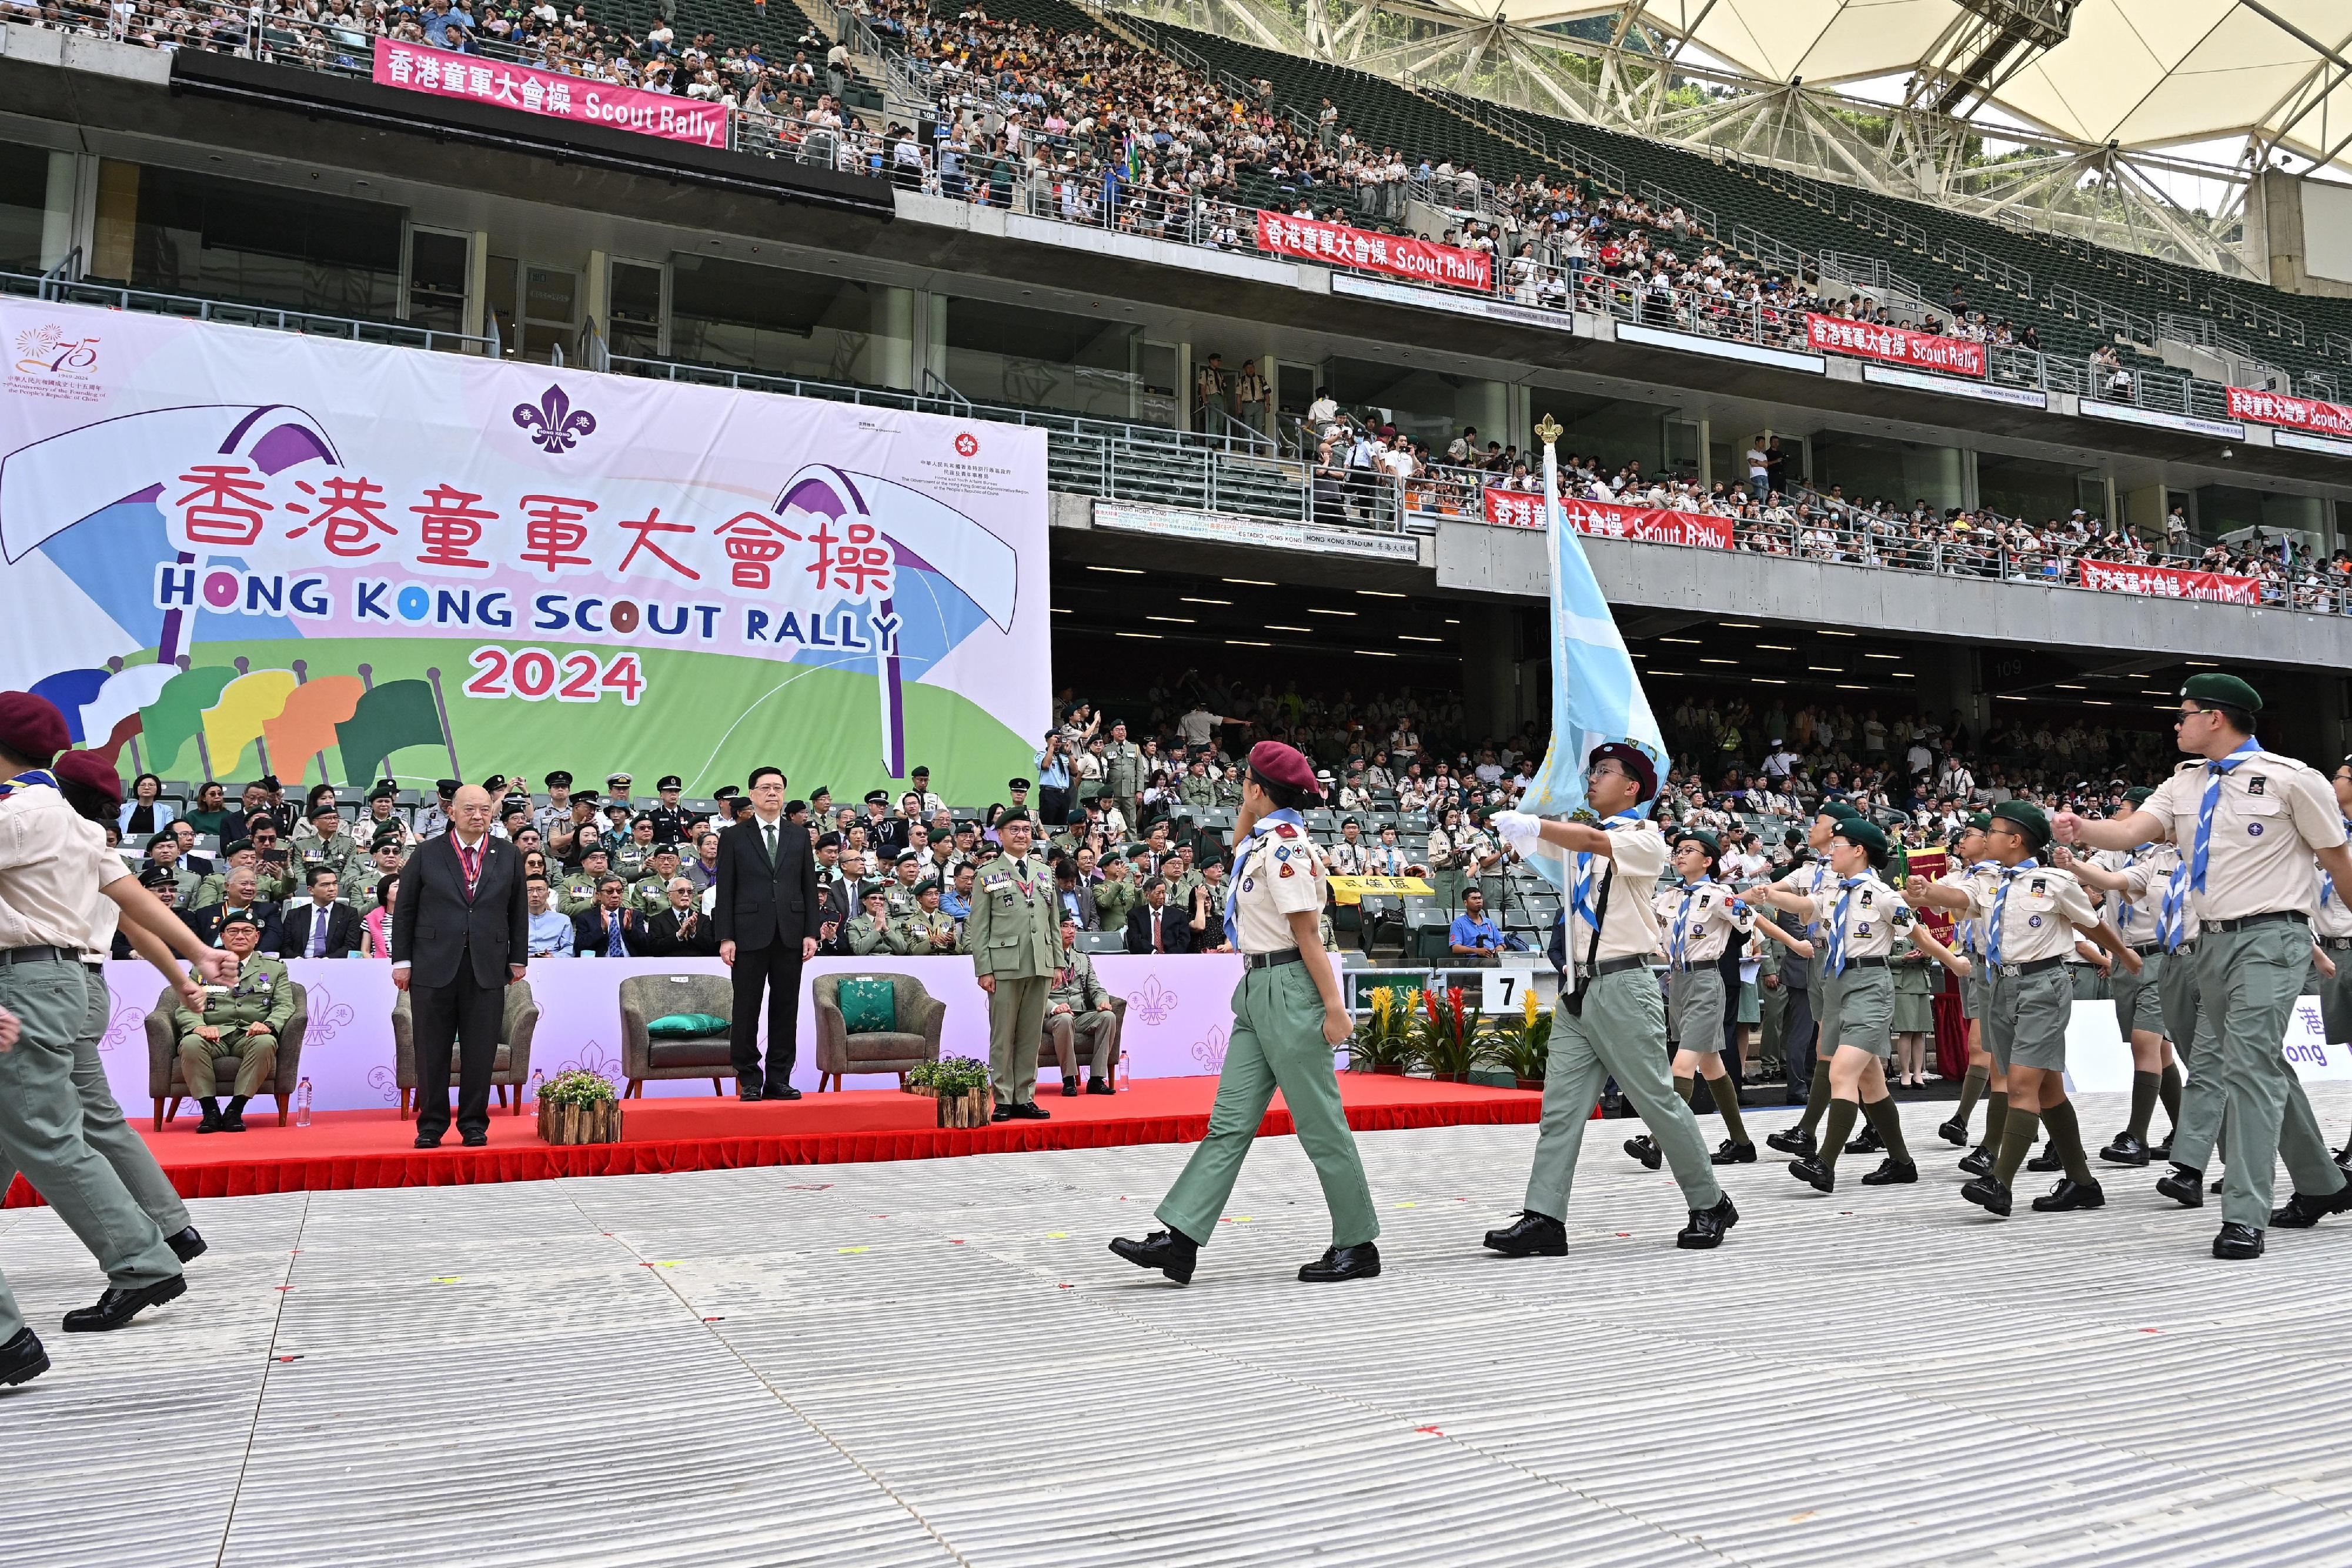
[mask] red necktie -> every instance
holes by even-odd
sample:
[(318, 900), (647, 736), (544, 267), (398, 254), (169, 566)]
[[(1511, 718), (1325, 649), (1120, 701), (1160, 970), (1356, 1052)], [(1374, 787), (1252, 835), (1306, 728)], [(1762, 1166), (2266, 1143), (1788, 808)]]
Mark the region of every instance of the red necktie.
[(460, 842), (457, 847), (466, 883), (466, 894), (469, 903), (473, 901), (478, 888), (480, 870), (480, 851), (478, 847), (469, 847)]
[(1163, 930), (1161, 912), (1154, 910), (1151, 915), (1151, 924), (1153, 934), (1153, 951), (1157, 954), (1164, 952), (1163, 942)]

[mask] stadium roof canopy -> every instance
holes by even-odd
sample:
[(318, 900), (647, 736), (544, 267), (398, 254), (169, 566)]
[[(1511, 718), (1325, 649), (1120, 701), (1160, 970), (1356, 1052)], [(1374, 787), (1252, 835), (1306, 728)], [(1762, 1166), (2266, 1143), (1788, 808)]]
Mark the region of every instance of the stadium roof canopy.
[(1979, 76), (1969, 111), (1984, 103), (2044, 131), (2082, 142), (2151, 150), (2244, 136), (2352, 171), (2352, 0), (1633, 0), (1632, 5), (1577, 0), (1433, 0), (1433, 8), (1528, 27), (1617, 16), (1765, 80), (1825, 88), (1885, 78), (1920, 80), (1987, 42), (2003, 25), (2053, 24), (2063, 32), (2003, 50)]

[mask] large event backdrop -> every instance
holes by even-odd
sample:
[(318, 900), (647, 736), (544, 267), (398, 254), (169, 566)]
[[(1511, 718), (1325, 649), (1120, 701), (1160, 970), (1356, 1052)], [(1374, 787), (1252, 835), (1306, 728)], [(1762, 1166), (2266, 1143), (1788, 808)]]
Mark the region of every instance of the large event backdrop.
[[(1128, 1001), (1121, 1042), (1134, 1077), (1213, 1075), (1221, 1068), (1232, 1019), (1230, 998), (1241, 974), (1236, 955), (1105, 956), (1093, 959), (1106, 988)], [(320, 1110), (382, 1109), (397, 1104), (390, 1016), (395, 996), (388, 964), (375, 959), (294, 959), (289, 970), (307, 988), (310, 1018), (299, 1064)], [(622, 1079), (618, 981), (634, 974), (726, 973), (719, 960), (556, 958), (533, 961), (527, 976), (542, 1013), (534, 1036), (532, 1065), (551, 1077), (564, 1068), (585, 1068)], [(821, 974), (911, 973), (947, 1005), (943, 1055), (988, 1056), (987, 1006), (968, 957), (917, 957), (866, 961), (824, 958), (806, 967), (800, 999), (801, 1020), (794, 1084), (807, 1092), (816, 1088), (814, 1026), (807, 982)], [(108, 964), (115, 1009), (101, 1051), (111, 1087), (132, 1118), (152, 1102), (144, 1018), (156, 1005), (163, 986), (152, 967), (135, 960)], [(710, 1094), (710, 1082), (702, 1078), (646, 1084), (646, 1094)], [(889, 1088), (892, 1078), (851, 1076), (845, 1088)], [(1047, 1094), (1059, 1088), (1049, 1070)]]
[(408, 783), (570, 768), (584, 785), (625, 768), (642, 784), (673, 771), (698, 795), (779, 761), (799, 792), (823, 783), (846, 800), (928, 763), (936, 791), (977, 803), (1030, 766), (1049, 710), (1045, 435), (1017, 426), (13, 299), (0, 312), (0, 686), (37, 690), (65, 711), (78, 742), (166, 778), (367, 782), (384, 770)]

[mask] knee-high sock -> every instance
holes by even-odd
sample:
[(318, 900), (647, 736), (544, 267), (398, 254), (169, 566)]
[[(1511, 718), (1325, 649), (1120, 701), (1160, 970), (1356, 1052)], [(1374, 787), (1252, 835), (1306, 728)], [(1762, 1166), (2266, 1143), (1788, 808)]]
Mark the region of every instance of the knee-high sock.
[(1816, 1160), (1826, 1170), (1832, 1170), (1852, 1132), (1860, 1108), (1854, 1101), (1836, 1097), (1829, 1102), (1824, 1129)]
[(2095, 1181), (2081, 1136), (2078, 1119), (2071, 1102), (2062, 1098), (2057, 1103), (2043, 1110), (2041, 1118), (2055, 1150), (2061, 1155), (2065, 1174), (2071, 1180), (2087, 1184)]
[(1979, 1146), (1994, 1150), (1997, 1155), (2003, 1141), (2005, 1126), (2010, 1109), (2008, 1095), (2005, 1091), (1994, 1090), (1988, 1092), (1985, 1132)]
[(2158, 1093), (2160, 1078), (2157, 1072), (2135, 1071), (2132, 1082), (2130, 1116), (2126, 1131), (2127, 1136), (2145, 1141)]
[(2168, 1136), (2172, 1126), (2178, 1125), (2183, 1081), (2177, 1062), (2166, 1064), (2159, 1077), (2158, 1093), (2168, 1120)]
[(1965, 1128), (1970, 1118), (1976, 1103), (1984, 1092), (1989, 1082), (1990, 1070), (1987, 1066), (1976, 1065), (1969, 1068), (1965, 1075), (1957, 1110), (1952, 1119)]
[(1811, 1134), (1820, 1125), (1822, 1117), (1828, 1109), (1831, 1098), (1831, 1077), (1829, 1065), (1824, 1060), (1816, 1061), (1806, 1108), (1798, 1124), (1798, 1131)]
[(1874, 1101), (1864, 1103), (1861, 1109), (1869, 1124), (1878, 1132), (1890, 1158), (1908, 1165), (1911, 1161), (1903, 1133), (1899, 1114), (1890, 1095)]
[(1691, 1078), (1684, 1076), (1675, 1076), (1673, 1080), (1674, 1091), (1676, 1098), (1687, 1105), (1692, 1105), (1695, 1113), (1696, 1108), (1693, 1099), (1694, 1083)]
[(2027, 1158), (2039, 1133), (2040, 1118), (2035, 1113), (2013, 1108), (2007, 1117), (1993, 1171), (1994, 1177), (2005, 1186), (2011, 1185), (2018, 1170)]
[(1737, 1087), (1727, 1073), (1723, 1076), (1706, 1080), (1706, 1086), (1724, 1120), (1729, 1140), (1736, 1144), (1747, 1144), (1751, 1141), (1745, 1128)]

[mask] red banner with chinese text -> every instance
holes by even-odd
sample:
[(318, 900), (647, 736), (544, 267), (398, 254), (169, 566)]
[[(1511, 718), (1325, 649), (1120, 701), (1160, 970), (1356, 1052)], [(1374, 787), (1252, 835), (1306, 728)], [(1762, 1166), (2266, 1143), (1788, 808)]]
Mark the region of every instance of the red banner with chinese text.
[(2227, 389), (2228, 411), (2231, 417), (2352, 439), (2352, 407), (2252, 389), (2233, 386)]
[(1987, 373), (1986, 348), (1982, 343), (1809, 312), (1806, 319), (1809, 345), (1818, 351), (1848, 354), (1941, 373), (1981, 377)]
[(605, 126), (718, 149), (728, 146), (728, 110), (722, 105), (662, 93), (646, 91), (505, 61), (497, 61), (381, 37), (374, 41), (373, 81), (383, 85), (509, 108), (524, 113)]
[(1258, 247), (1276, 254), (1385, 273), (1416, 280), (1483, 290), (1492, 288), (1492, 260), (1486, 253), (1400, 236), (1370, 233), (1341, 225), (1260, 210), (1258, 216)]
[[(1728, 549), (1733, 546), (1732, 520), (1721, 517), (1582, 500), (1562, 500), (1562, 512), (1573, 527), (1586, 535)], [(1489, 525), (1539, 529), (1545, 526), (1543, 497), (1538, 494), (1488, 488), (1485, 499), (1486, 518)]]
[(2258, 580), (2254, 578), (2158, 566), (2085, 560), (2079, 562), (2083, 585), (2099, 591), (2180, 599), (2250, 604), (2260, 603)]

